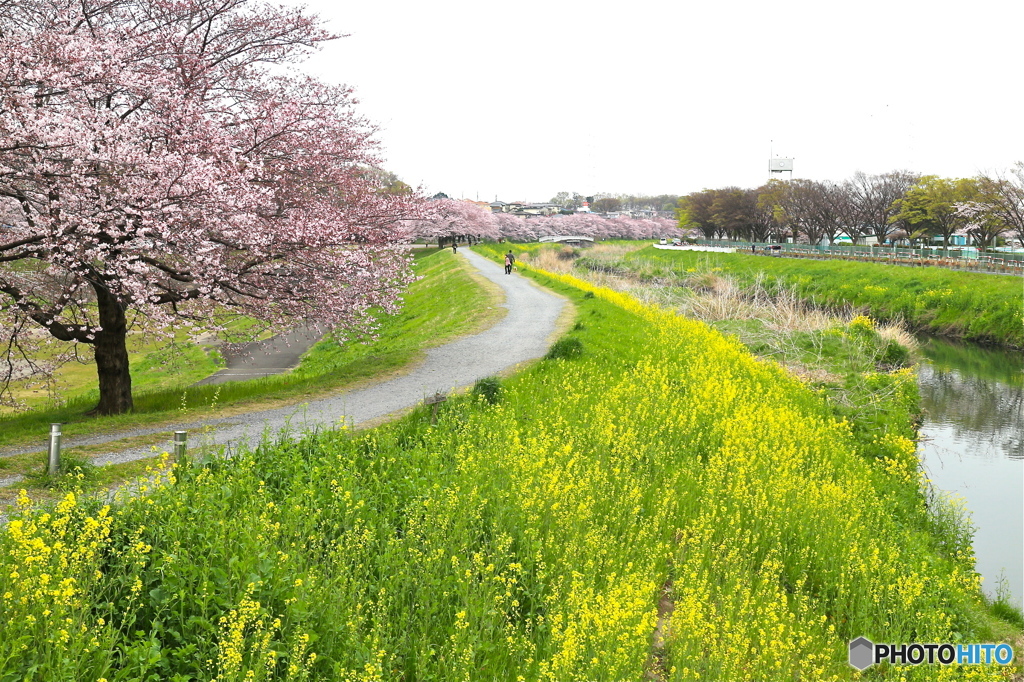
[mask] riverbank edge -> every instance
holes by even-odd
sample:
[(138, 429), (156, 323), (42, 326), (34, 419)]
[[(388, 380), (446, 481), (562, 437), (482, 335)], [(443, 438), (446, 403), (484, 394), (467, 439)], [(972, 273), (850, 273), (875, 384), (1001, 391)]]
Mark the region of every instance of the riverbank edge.
[[(806, 269), (802, 275), (775, 272), (771, 269), (758, 269), (742, 265), (754, 257), (759, 265), (775, 265), (777, 261), (767, 256), (752, 256), (748, 254), (713, 254), (701, 253), (700, 257), (721, 264), (727, 257), (740, 259), (735, 261), (740, 267), (723, 268), (723, 272), (733, 276), (744, 285), (748, 285), (760, 274), (767, 278), (780, 279), (807, 303), (827, 311), (834, 311), (847, 306), (857, 312), (867, 314), (880, 321), (899, 321), (914, 333), (925, 333), (953, 341), (968, 341), (985, 346), (1017, 351), (1024, 350), (1024, 282), (1019, 282), (1022, 299), (1017, 315), (1018, 321), (1014, 324), (1006, 324), (1006, 330), (970, 330), (971, 321), (963, 319), (964, 312), (955, 307), (933, 305), (922, 309), (912, 316), (901, 310), (893, 310), (884, 299), (858, 302), (852, 299), (844, 292), (834, 288), (828, 290), (829, 295), (837, 298), (838, 304), (822, 301), (820, 296), (806, 293), (799, 282), (792, 281), (795, 276), (810, 278), (834, 262), (805, 259), (785, 259), (787, 269)], [(954, 271), (944, 271), (935, 275), (943, 278), (966, 279), (973, 276), (1017, 278), (1010, 275), (993, 275)], [(664, 278), (664, 274), (644, 275), (624, 266), (622, 274), (630, 273), (646, 282)], [(843, 261), (842, 267), (855, 267), (863, 269), (886, 268), (881, 264)], [(951, 311), (961, 314), (955, 322), (939, 321), (942, 314)], [(643, 249), (632, 253), (629, 258), (644, 258)], [(982, 314), (987, 315), (1000, 313), (990, 307)], [(909, 273), (900, 272), (897, 276), (912, 274), (922, 274), (920, 270), (914, 270)], [(943, 297), (935, 296), (933, 303), (939, 303)], [(893, 274), (887, 269), (880, 269), (880, 273)], [(577, 264), (587, 267), (587, 262), (583, 260)], [(969, 282), (965, 281), (962, 288), (969, 288)]]

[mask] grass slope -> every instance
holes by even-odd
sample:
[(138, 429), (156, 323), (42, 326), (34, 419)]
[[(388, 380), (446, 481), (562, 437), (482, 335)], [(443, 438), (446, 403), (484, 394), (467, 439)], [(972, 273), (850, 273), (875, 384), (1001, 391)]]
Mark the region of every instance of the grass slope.
[[(222, 364), (215, 349), (201, 347), (182, 338), (172, 344), (164, 339), (147, 338), (144, 334), (131, 333), (127, 340), (133, 389), (139, 394), (175, 388), (193, 383), (217, 371)], [(49, 383), (38, 378), (17, 381), (12, 384), (11, 395), (32, 411), (44, 411), (55, 402), (68, 403), (95, 403), (98, 397), (96, 370), (90, 355), (80, 360), (74, 360), (63, 365), (55, 372)], [(3, 406), (0, 410), (0, 418), (18, 413), (13, 407)], [(40, 357), (46, 357), (53, 348), (43, 348)], [(59, 346), (67, 345), (56, 342)]]
[(859, 432), (817, 393), (706, 326), (646, 307), (623, 295), (565, 277), (531, 276), (574, 301), (580, 315), (563, 352), (506, 381), (446, 402), (435, 425), (426, 409), (362, 435), (328, 431), (295, 443), (267, 444), (247, 456), (193, 463), (170, 470), (168, 480), (115, 507), (70, 496), (45, 514), (25, 499), (22, 512), (0, 536), (0, 574), (10, 577), (0, 598), (0, 678), (194, 680), (685, 680), (1006, 679), (997, 666), (875, 667), (856, 677), (846, 661), (848, 641), (862, 634), (877, 642), (989, 641), (1021, 633), (986, 609), (979, 595), (968, 532), (950, 509), (926, 504), (912, 441), (916, 391), (910, 372), (875, 375), (888, 404), (868, 432)]
[(1013, 276), (951, 271), (939, 268), (910, 268), (842, 261), (818, 261), (749, 255), (670, 251), (649, 247), (622, 258), (620, 265), (632, 271), (653, 277), (672, 277), (693, 270), (718, 268), (748, 283), (763, 273), (770, 280), (778, 279), (803, 297), (825, 306), (852, 306), (863, 309), (877, 319), (901, 318), (913, 328), (941, 335), (1016, 348), (1024, 348), (1024, 280)]
[(417, 281), (406, 292), (402, 313), (382, 320), (377, 338), (357, 338), (342, 345), (328, 337), (309, 350), (293, 372), (263, 379), (209, 386), (190, 385), (217, 368), (210, 363), (203, 364), (204, 350), (194, 346), (167, 362), (170, 351), (155, 350), (138, 358), (132, 369), (136, 390), (134, 412), (122, 416), (91, 418), (85, 414), (96, 403), (95, 389), (82, 392), (62, 406), (0, 417), (0, 446), (44, 441), (50, 422), (63, 422), (66, 437), (221, 413), (226, 409), (247, 409), (270, 402), (275, 404), (303, 400), (396, 370), (414, 360), (421, 350), (489, 325), (502, 311), (494, 303), (498, 294), (481, 283), (462, 262), (446, 250), (416, 250)]

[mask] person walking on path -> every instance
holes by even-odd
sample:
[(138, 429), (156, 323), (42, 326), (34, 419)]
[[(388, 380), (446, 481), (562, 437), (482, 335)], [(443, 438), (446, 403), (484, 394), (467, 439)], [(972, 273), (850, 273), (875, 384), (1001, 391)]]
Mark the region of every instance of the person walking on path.
[(511, 274), (513, 265), (515, 261), (515, 257), (510, 249), (509, 251), (505, 256), (505, 274)]
[(452, 244), (453, 255), (457, 253), (457, 244), (454, 240)]

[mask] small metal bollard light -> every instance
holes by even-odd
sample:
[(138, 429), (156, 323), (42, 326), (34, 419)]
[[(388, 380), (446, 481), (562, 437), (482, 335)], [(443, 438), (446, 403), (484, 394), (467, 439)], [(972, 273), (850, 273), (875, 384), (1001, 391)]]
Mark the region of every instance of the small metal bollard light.
[(176, 461), (182, 461), (186, 455), (187, 449), (187, 431), (174, 431), (174, 441), (173, 448)]
[(60, 465), (60, 452), (62, 435), (61, 430), (62, 423), (52, 423), (51, 426), (49, 440), (49, 451), (47, 471), (49, 475), (55, 476), (59, 473)]

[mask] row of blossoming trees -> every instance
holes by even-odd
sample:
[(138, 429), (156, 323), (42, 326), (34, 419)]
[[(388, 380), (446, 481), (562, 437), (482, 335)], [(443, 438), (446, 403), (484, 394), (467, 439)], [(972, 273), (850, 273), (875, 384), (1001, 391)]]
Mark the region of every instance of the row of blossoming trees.
[(944, 246), (948, 246), (953, 235), (967, 235), (978, 246), (994, 246), (1001, 239), (1024, 241), (1024, 164), (1018, 164), (1008, 173), (957, 179), (918, 175), (904, 170), (876, 175), (858, 173), (843, 182), (819, 181), (800, 179), (785, 181), (774, 180), (756, 189), (732, 187), (701, 190), (680, 199), (680, 226), (698, 230), (704, 237), (762, 241), (791, 239), (808, 243), (835, 242), (841, 235), (861, 243), (871, 236), (879, 243), (902, 240), (927, 241), (940, 237)]
[(440, 199), (430, 203), (425, 215), (406, 224), (411, 239), (437, 240), (439, 244), (463, 242), (485, 239), (530, 242), (549, 236), (581, 236), (596, 239), (647, 239), (678, 236), (683, 234), (674, 221), (665, 219), (634, 219), (623, 217), (608, 218), (590, 213), (580, 213), (569, 215), (533, 216), (527, 217), (504, 213), (493, 213), (473, 202), (448, 199)]
[(175, 321), (211, 327), (214, 316), (229, 308), (272, 325), (300, 318), (334, 327), (372, 324), (371, 308), (391, 309), (412, 275), (405, 251), (393, 248), (406, 237), (401, 221), (418, 214), (414, 194), (390, 192), (382, 184), (373, 126), (354, 111), (349, 88), (329, 85), (291, 70), (290, 66), (333, 35), (302, 9), (243, 0), (32, 0), (0, 3), (0, 334), (0, 389), (16, 374), (38, 369), (38, 353), (27, 347), (48, 337), (93, 348), (99, 379), (98, 414), (123, 413), (133, 406), (125, 336), (133, 325), (149, 330), (166, 329)]

